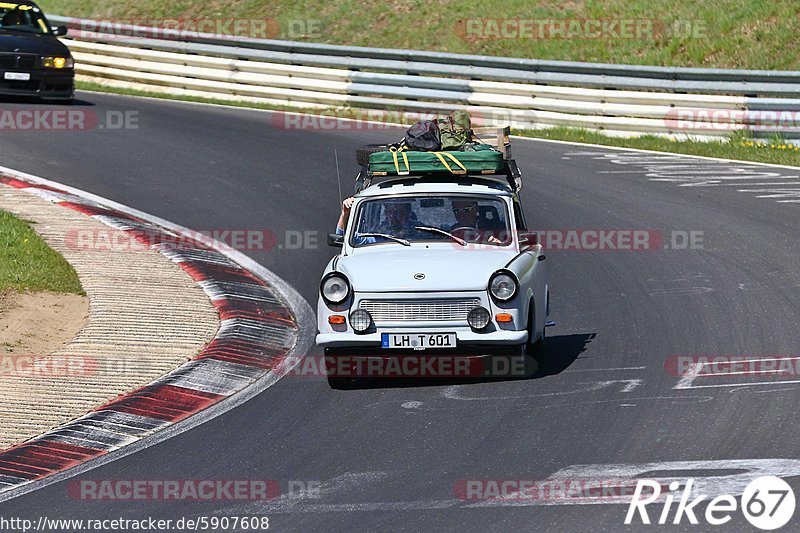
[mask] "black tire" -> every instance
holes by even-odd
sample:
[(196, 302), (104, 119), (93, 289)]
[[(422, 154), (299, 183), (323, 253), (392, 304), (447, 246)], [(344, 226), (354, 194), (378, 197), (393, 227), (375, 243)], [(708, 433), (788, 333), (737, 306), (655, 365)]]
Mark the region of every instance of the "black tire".
[(546, 344), (546, 327), (543, 329), (541, 337), (533, 341), (533, 336), (535, 333), (535, 306), (532, 302), (529, 314), (529, 338), (526, 344), (526, 353), (533, 358), (538, 358)]
[(369, 163), (369, 156), (373, 153), (385, 151), (389, 151), (389, 146), (384, 144), (371, 144), (367, 145), (363, 145), (358, 148), (356, 152), (356, 160), (357, 164), (361, 167)]
[(543, 350), (546, 346), (547, 328), (545, 327), (540, 338), (533, 343), (532, 348), (534, 354), (537, 354)]

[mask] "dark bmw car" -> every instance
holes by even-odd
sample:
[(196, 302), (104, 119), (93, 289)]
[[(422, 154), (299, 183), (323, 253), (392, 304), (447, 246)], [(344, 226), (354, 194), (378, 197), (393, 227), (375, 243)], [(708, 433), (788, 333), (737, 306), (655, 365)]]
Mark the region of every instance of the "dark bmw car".
[(0, 95), (35, 96), (42, 99), (72, 102), (74, 90), (74, 70), (73, 59), (66, 45), (56, 38), (67, 34), (66, 27), (52, 28), (40, 8), (33, 2), (0, 2)]

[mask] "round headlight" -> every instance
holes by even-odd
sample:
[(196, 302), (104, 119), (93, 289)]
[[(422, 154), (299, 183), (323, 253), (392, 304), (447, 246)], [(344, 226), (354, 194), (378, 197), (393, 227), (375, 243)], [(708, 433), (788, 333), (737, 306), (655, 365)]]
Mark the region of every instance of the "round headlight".
[(353, 330), (359, 333), (362, 333), (368, 330), (372, 323), (372, 318), (368, 311), (361, 309), (355, 309), (350, 315), (350, 322)]
[(480, 330), (484, 328), (489, 324), (490, 320), (490, 312), (485, 308), (480, 306), (471, 310), (468, 315), (467, 319), (469, 324), (473, 329)]
[(347, 280), (343, 275), (336, 273), (332, 273), (323, 278), (321, 285), (321, 296), (328, 302), (334, 304), (338, 304), (343, 302), (348, 297), (350, 290), (349, 284)]
[(503, 271), (493, 274), (489, 284), (489, 289), (492, 296), (499, 301), (507, 301), (514, 297), (517, 291), (517, 280), (508, 272), (501, 272)]

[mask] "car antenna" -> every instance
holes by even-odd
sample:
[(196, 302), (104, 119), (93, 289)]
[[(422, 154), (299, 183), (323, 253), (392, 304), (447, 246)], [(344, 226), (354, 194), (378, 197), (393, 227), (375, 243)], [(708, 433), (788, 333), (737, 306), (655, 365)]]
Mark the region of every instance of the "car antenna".
[(338, 153), (337, 149), (334, 149), (336, 165), (337, 175), (337, 179), (339, 192), (340, 202), (340, 206), (343, 202), (342, 191), (340, 175), (338, 157)]

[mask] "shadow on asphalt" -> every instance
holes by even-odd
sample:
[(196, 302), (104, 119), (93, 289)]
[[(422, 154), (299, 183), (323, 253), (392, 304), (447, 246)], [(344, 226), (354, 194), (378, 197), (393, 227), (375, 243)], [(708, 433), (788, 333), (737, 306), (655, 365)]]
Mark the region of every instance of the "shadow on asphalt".
[(87, 107), (96, 106), (93, 102), (87, 100), (83, 100), (76, 97), (69, 105), (62, 102), (42, 100), (36, 97), (32, 97), (9, 95), (0, 96), (0, 105), (9, 104), (22, 104), (42, 106), (73, 107)]
[(534, 357), (526, 356), (520, 362), (524, 369), (499, 376), (495, 375), (486, 375), (478, 377), (468, 377), (382, 378), (367, 377), (353, 379), (351, 383), (341, 389), (352, 390), (396, 388), (432, 387), (510, 381), (533, 380), (559, 374), (568, 368), (586, 349), (589, 343), (596, 337), (596, 333), (564, 335), (548, 337), (546, 344)]

